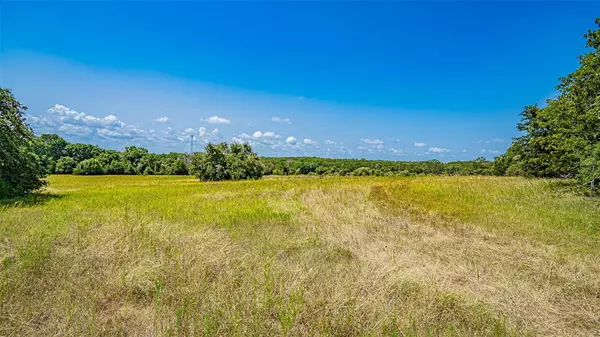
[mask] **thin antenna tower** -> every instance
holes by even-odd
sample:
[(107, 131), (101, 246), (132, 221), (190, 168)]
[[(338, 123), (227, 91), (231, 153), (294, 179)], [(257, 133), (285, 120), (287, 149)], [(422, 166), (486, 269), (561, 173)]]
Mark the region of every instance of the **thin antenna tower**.
[(194, 135), (191, 135), (191, 147), (190, 154), (194, 155), (193, 154), (193, 147)]

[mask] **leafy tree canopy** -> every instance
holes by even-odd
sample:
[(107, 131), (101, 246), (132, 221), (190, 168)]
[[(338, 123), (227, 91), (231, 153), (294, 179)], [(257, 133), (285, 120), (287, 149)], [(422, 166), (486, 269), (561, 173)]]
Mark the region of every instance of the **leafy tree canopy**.
[(525, 107), (521, 114), (522, 118), (517, 128), (523, 135), (515, 139), (505, 154), (497, 159), (495, 165), (495, 173), (499, 174), (520, 175), (538, 177), (576, 177), (581, 184), (593, 191), (598, 191), (598, 182), (600, 178), (599, 158), (600, 130), (600, 18), (596, 20), (597, 29), (588, 31), (584, 36), (587, 41), (586, 45), (591, 51), (579, 57), (579, 68), (572, 73), (560, 79), (560, 84), (555, 88), (560, 92), (557, 98), (548, 100), (547, 105), (543, 108), (533, 105)]
[(0, 88), (0, 198), (24, 195), (40, 188), (45, 184), (42, 179), (45, 175), (44, 169), (40, 166), (38, 157), (33, 153), (29, 142), (35, 138), (32, 131), (25, 122), (24, 113), (27, 108), (18, 101), (15, 98), (9, 89)]

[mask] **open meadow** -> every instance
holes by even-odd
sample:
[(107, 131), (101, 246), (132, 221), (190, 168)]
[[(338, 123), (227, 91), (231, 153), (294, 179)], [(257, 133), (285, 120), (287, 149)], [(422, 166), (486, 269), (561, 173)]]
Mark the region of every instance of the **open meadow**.
[(408, 336), (437, 335), (450, 336), (600, 336), (600, 217), (598, 200), (557, 192), (557, 181), (499, 177), (270, 177), (255, 181), (201, 183), (189, 176), (51, 176), (45, 194), (0, 204), (0, 336), (92, 336), (97, 335), (148, 336), (387, 335)]

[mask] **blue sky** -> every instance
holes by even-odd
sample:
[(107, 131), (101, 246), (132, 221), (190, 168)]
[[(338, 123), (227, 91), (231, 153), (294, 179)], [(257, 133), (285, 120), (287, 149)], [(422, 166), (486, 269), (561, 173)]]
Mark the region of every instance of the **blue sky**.
[(11, 88), (16, 96), (29, 107), (29, 122), (37, 133), (48, 132), (62, 134), (68, 141), (93, 143), (104, 147), (120, 149), (127, 145), (140, 145), (156, 152), (189, 151), (190, 136), (195, 135), (197, 149), (210, 141), (249, 141), (261, 155), (291, 156), (306, 155), (404, 160), (492, 158), (509, 146), (522, 107), (555, 95), (556, 80), (577, 68), (577, 56), (585, 52), (583, 35), (600, 11), (600, 3), (522, 2), (267, 2), (256, 3), (154, 2), (4, 2), (0, 5), (1, 63), (0, 86)]

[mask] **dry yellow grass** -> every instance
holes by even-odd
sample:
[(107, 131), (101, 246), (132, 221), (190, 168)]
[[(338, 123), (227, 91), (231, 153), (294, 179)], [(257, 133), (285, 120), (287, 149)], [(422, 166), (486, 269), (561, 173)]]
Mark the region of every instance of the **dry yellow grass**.
[(554, 192), (549, 181), (505, 178), (458, 177), (390, 178), (274, 178), (248, 182), (200, 183), (188, 177), (99, 177), (51, 176), (48, 195), (0, 205), (0, 336), (66, 335), (183, 336), (218, 335), (294, 335), (505, 336), (509, 335), (580, 336), (600, 335), (600, 219), (597, 201)]

